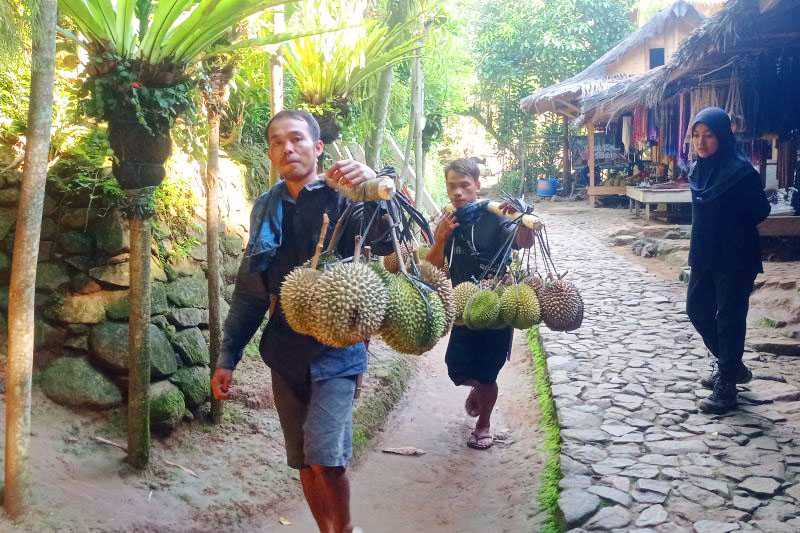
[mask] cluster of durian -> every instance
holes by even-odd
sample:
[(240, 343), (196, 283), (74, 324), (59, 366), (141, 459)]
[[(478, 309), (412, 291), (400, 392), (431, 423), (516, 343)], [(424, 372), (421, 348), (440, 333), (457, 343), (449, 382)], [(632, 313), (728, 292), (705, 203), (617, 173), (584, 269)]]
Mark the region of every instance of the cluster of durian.
[(387, 288), (389, 301), (383, 324), (379, 332), (385, 343), (398, 352), (409, 354), (421, 354), (430, 350), (449, 331), (453, 321), (455, 311), (452, 284), (444, 272), (427, 261), (419, 261), (419, 277), (407, 276), (401, 273), (390, 273), (380, 262), (373, 263), (372, 268), (384, 282)]
[(308, 266), (301, 266), (291, 271), (286, 277), (281, 287), (281, 307), (287, 322), (292, 329), (300, 334), (312, 336), (320, 342), (332, 347), (346, 347), (365, 340), (378, 331), (382, 324), (388, 306), (388, 292), (383, 282), (373, 270), (365, 264), (353, 262), (323, 265), (321, 269), (312, 269)]
[(581, 325), (583, 317), (583, 302), (576, 288), (565, 280), (543, 280), (537, 276), (532, 276), (519, 283), (509, 282), (508, 278), (483, 280), (478, 284), (467, 282), (461, 283), (454, 288), (455, 324), (464, 325), (471, 329), (494, 329), (510, 327), (518, 329), (527, 329), (543, 321), (550, 329), (558, 331), (570, 331), (576, 329)]
[(407, 276), (401, 273), (391, 273), (378, 260), (367, 263), (343, 263), (319, 265), (317, 270), (305, 265), (295, 269), (286, 276), (281, 288), (281, 306), (288, 324), (295, 332), (312, 336), (324, 345), (343, 347), (361, 342), (379, 333), (389, 346), (402, 353), (421, 354), (431, 349), (450, 329), (454, 316), (453, 288), (445, 273), (426, 261), (419, 262), (419, 277)]

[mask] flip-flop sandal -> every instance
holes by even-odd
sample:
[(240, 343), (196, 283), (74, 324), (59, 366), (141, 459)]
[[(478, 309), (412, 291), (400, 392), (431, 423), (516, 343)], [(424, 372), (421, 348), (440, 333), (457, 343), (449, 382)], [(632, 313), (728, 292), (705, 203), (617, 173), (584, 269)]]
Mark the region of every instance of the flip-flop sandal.
[(491, 448), (493, 444), (494, 440), (493, 435), (489, 435), (477, 436), (473, 431), (468, 439), (467, 444), (469, 448), (480, 450), (485, 450)]
[(476, 392), (474, 387), (473, 387), (467, 397), (465, 401), (465, 410), (468, 416), (474, 418), (479, 416), (479, 410), (475, 408), (474, 403), (473, 396)]

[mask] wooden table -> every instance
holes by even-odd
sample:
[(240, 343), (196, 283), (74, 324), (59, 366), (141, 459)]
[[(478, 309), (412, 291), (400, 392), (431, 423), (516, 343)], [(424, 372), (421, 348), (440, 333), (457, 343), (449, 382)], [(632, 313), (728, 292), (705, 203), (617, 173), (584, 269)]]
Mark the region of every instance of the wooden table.
[(800, 216), (784, 215), (778, 215), (769, 217), (758, 226), (759, 236), (766, 237), (800, 237)]
[(626, 186), (589, 186), (587, 189), (587, 196), (592, 207), (596, 207), (598, 198), (601, 197), (618, 195), (623, 197), (626, 193)]
[(651, 204), (691, 204), (691, 191), (687, 188), (665, 189), (650, 189), (631, 186), (627, 186), (625, 193), (629, 198), (629, 207), (632, 214), (635, 210), (635, 215), (639, 217), (640, 207), (643, 203), (645, 212), (645, 220), (650, 222), (651, 216)]

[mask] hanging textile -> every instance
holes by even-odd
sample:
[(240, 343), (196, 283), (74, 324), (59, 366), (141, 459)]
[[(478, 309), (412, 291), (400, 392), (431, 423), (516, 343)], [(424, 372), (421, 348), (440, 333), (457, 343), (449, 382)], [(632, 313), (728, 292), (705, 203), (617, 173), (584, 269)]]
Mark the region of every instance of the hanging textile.
[(679, 151), (679, 162), (683, 169), (688, 166), (689, 156), (689, 148), (687, 142), (687, 135), (689, 120), (691, 115), (690, 100), (689, 102), (690, 95), (687, 93), (681, 93), (678, 98), (679, 102), (679, 125), (677, 133), (677, 144)]
[(729, 84), (728, 96), (725, 108), (726, 111), (731, 118), (734, 133), (740, 134), (748, 130), (743, 106), (743, 101), (740, 83), (740, 79), (735, 69), (733, 69)]
[(655, 111), (652, 109), (648, 109), (647, 114), (647, 142), (652, 145), (653, 144), (658, 144), (659, 140), (659, 133), (656, 121)]
[(633, 144), (639, 148), (643, 147), (647, 140), (647, 108), (643, 106), (637, 106), (634, 108), (633, 119), (633, 125), (632, 140)]
[(632, 140), (632, 116), (628, 115), (622, 116), (622, 125), (621, 140), (624, 147), (624, 152), (626, 156), (630, 153), (630, 151)]

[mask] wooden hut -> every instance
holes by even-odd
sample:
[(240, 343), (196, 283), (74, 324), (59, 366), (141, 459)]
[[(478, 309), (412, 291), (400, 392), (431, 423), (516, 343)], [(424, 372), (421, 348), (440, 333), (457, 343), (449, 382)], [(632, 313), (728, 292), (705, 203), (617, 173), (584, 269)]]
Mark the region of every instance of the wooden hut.
[[(550, 112), (561, 114), (565, 121), (577, 119), (581, 114), (581, 101), (631, 80), (663, 64), (670, 59), (685, 38), (704, 21), (704, 17), (687, 0), (677, 0), (668, 7), (660, 11), (638, 30), (627, 37), (581, 72), (559, 83), (539, 90), (521, 100), (520, 106), (523, 111), (535, 114)], [(596, 183), (594, 148), (594, 129), (587, 123), (588, 162), (590, 179), (588, 192), (590, 199), (609, 194), (625, 194), (620, 188), (600, 188)], [(565, 156), (565, 174), (569, 173), (568, 162), (569, 158)], [(568, 149), (565, 145), (565, 154)]]
[[(674, 148), (672, 152), (662, 149), (660, 155), (670, 157), (674, 165), (689, 154), (688, 124), (690, 117), (703, 107), (714, 105), (725, 108), (732, 117), (739, 140), (755, 166), (759, 167), (768, 189), (789, 189), (795, 174), (800, 146), (800, 100), (797, 89), (800, 84), (800, 2), (796, 0), (730, 0), (725, 8), (692, 33), (665, 66), (583, 99), (579, 122), (608, 124), (639, 107), (647, 108), (659, 121), (660, 136)], [(800, 233), (800, 219), (775, 216), (761, 228), (764, 235), (791, 235)]]

